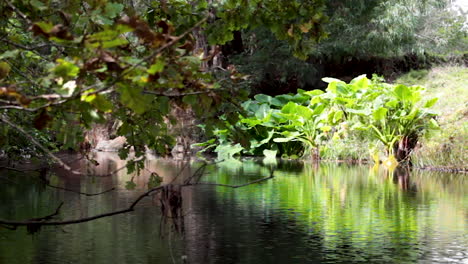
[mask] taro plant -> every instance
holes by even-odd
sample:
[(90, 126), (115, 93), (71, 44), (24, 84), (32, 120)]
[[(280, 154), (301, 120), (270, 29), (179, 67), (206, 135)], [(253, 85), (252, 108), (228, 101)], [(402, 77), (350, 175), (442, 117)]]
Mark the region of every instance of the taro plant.
[(385, 146), (385, 151), (387, 155), (387, 162), (395, 164), (398, 162), (409, 161), (410, 154), (417, 144), (420, 137), (428, 130), (439, 128), (435, 120), (436, 114), (429, 109), (437, 102), (437, 98), (431, 99), (424, 104), (421, 103), (423, 93), (425, 89), (419, 86), (392, 85), (385, 83), (379, 78), (375, 77), (371, 80), (367, 79), (364, 75), (356, 78), (348, 84), (340, 80), (328, 78), (323, 80), (329, 83), (325, 97), (330, 100), (330, 104), (340, 109), (339, 111), (343, 111), (343, 117), (350, 122), (355, 133), (360, 133), (357, 131), (364, 131), (363, 135), (380, 142)]
[(392, 85), (375, 76), (371, 80), (363, 74), (348, 83), (334, 78), (323, 78), (329, 84), (325, 92), (318, 90), (308, 91), (298, 90), (297, 95), (289, 94), (273, 97), (260, 94), (242, 104), (244, 111), (235, 125), (227, 125), (228, 129), (214, 131), (216, 138), (198, 145), (214, 147), (219, 157), (231, 157), (235, 154), (272, 156), (278, 154), (282, 157), (293, 158), (301, 156), (310, 156), (318, 160), (321, 146), (325, 151), (333, 151), (333, 145), (347, 144), (351, 142), (366, 142), (357, 148), (368, 147), (375, 161), (379, 162), (378, 150), (379, 144), (383, 145), (386, 162), (395, 165), (400, 162), (409, 161), (410, 154), (417, 144), (419, 139), (428, 130), (437, 129), (436, 114), (430, 110), (438, 99), (434, 98), (422, 103), (423, 88), (419, 86)]

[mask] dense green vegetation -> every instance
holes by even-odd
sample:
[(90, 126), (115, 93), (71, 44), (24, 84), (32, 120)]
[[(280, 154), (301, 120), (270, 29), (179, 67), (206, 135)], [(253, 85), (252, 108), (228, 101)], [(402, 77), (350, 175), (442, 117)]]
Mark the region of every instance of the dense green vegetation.
[[(256, 155), (274, 156), (278, 153), (281, 157), (294, 158), (304, 155), (317, 159), (319, 155), (330, 156), (340, 151), (334, 145), (346, 145), (346, 142), (361, 142), (361, 149), (368, 147), (378, 163), (379, 156), (391, 163), (408, 161), (410, 154), (415, 147), (420, 137), (430, 130), (439, 129), (434, 117), (437, 115), (429, 109), (437, 102), (437, 98), (430, 98), (422, 102), (424, 88), (418, 86), (392, 85), (385, 83), (376, 76), (371, 80), (364, 76), (359, 76), (348, 84), (337, 79), (325, 78), (325, 82), (329, 83), (325, 93), (320, 90), (305, 91), (301, 90), (295, 95), (281, 95), (273, 97), (261, 94), (255, 96), (255, 100), (250, 100), (244, 103), (245, 116), (240, 115), (240, 122), (223, 130), (214, 131), (217, 138), (200, 145), (214, 148), (220, 158), (228, 158), (238, 153)], [(385, 152), (379, 154), (382, 145)], [(363, 155), (361, 159), (366, 159), (369, 155)]]
[[(422, 60), (437, 57), (463, 57), (467, 47), (466, 18), (450, 8), (450, 1), (440, 0), (422, 1), (367, 1), (361, 0), (229, 1), (133, 1), (129, 0), (101, 1), (8, 0), (1, 2), (0, 43), (0, 152), (11, 160), (69, 149), (87, 153), (94, 143), (88, 134), (99, 124), (110, 128), (108, 137), (124, 136), (126, 141), (119, 153), (124, 160), (132, 150), (137, 160), (129, 163), (129, 170), (144, 168), (144, 152), (149, 149), (161, 155), (168, 155), (175, 144), (173, 127), (181, 120), (174, 109), (194, 115), (190, 126), (179, 130), (196, 131), (195, 124), (205, 132), (201, 137), (214, 138), (204, 145), (216, 144), (215, 152), (227, 158), (238, 154), (295, 157), (308, 156), (339, 159), (368, 159), (370, 149), (385, 149), (379, 154), (382, 159), (394, 157), (403, 162), (425, 132), (436, 127), (433, 113), (429, 109), (435, 101), (420, 97), (423, 90), (420, 86), (389, 85), (375, 77), (371, 81), (362, 76), (348, 83), (335, 79), (324, 79), (329, 83), (326, 92), (312, 89), (322, 87), (320, 79), (329, 73), (348, 82), (363, 68), (340, 70), (352, 60), (377, 65), (359, 73), (393, 73), (414, 66), (428, 65)], [(274, 97), (257, 93), (262, 91), (266, 94), (285, 94)], [(397, 61), (407, 63), (399, 69)]]
[[(229, 98), (240, 100), (246, 93), (227, 87), (221, 87), (210, 72), (201, 70), (202, 63), (211, 61), (217, 53), (215, 48), (210, 55), (197, 47), (199, 40), (192, 32), (203, 30), (211, 44), (223, 44), (231, 39), (233, 31), (262, 25), (267, 28), (277, 37), (289, 43), (293, 53), (303, 57), (305, 43), (322, 38), (323, 1), (228, 1), (210, 4), (206, 1), (168, 1), (133, 4), (126, 1), (29, 1), (2, 1), (2, 19), (0, 25), (3, 45), (0, 52), (2, 85), (0, 89), (2, 130), (0, 138), (2, 150), (10, 154), (38, 153), (70, 148), (77, 149), (84, 140), (84, 131), (109, 120), (120, 122), (115, 135), (127, 137), (127, 144), (120, 150), (121, 158), (126, 158), (131, 147), (135, 152), (136, 157), (143, 156), (146, 147), (165, 155), (173, 144), (173, 138), (168, 134), (167, 125), (177, 121), (168, 116), (171, 106), (178, 105), (187, 108), (192, 106), (198, 117), (213, 123), (218, 112), (228, 113), (235, 110)], [(235, 80), (241, 77), (233, 67), (226, 78)], [(140, 168), (144, 165), (141, 159), (137, 164), (132, 164), (132, 168)], [(31, 145), (31, 138), (36, 138), (39, 142)], [(303, 30), (292, 29), (294, 25), (301, 26)], [(18, 127), (23, 127), (27, 130), (23, 132)]]
[(422, 140), (421, 145), (414, 153), (414, 161), (420, 167), (433, 167), (466, 168), (466, 161), (468, 158), (467, 146), (468, 134), (468, 106), (467, 102), (468, 94), (468, 68), (461, 66), (446, 65), (437, 67), (427, 70), (412, 71), (396, 80), (397, 83), (413, 84), (417, 83), (427, 87), (427, 95), (441, 98), (432, 108), (439, 113), (438, 121), (440, 125), (441, 129), (430, 138)]

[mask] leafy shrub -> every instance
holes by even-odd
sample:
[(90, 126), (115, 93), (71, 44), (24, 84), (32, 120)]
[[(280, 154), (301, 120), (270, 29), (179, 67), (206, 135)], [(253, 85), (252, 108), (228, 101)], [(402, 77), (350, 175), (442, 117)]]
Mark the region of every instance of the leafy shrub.
[[(318, 159), (320, 147), (329, 152), (333, 150), (332, 145), (340, 145), (359, 142), (367, 142), (363, 146), (373, 149), (371, 154), (379, 154), (376, 150), (380, 146), (384, 147), (383, 153), (389, 161), (407, 161), (411, 152), (415, 147), (420, 137), (429, 130), (439, 128), (435, 120), (436, 114), (430, 110), (438, 99), (434, 98), (422, 103), (422, 95), (425, 89), (419, 86), (391, 85), (376, 76), (369, 80), (364, 74), (347, 83), (333, 78), (323, 78), (329, 84), (325, 92), (318, 90), (309, 91), (299, 90), (297, 94), (286, 94), (273, 97), (261, 94), (255, 96), (255, 100), (248, 100), (242, 104), (244, 111), (240, 116), (240, 122), (215, 133), (216, 138), (198, 145), (209, 148), (217, 146), (214, 150), (220, 157), (229, 158), (237, 154), (276, 156), (294, 158), (300, 156), (310, 156)], [(348, 151), (348, 153), (364, 153), (360, 151)]]

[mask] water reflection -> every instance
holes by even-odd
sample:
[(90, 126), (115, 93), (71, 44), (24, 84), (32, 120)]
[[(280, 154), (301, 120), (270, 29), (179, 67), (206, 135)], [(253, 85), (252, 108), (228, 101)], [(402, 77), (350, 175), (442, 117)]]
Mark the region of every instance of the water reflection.
[[(209, 186), (186, 187), (182, 189), (182, 211), (184, 232), (173, 232), (173, 224), (162, 224), (159, 196), (147, 199), (132, 213), (72, 226), (65, 227), (66, 234), (57, 228), (47, 228), (32, 237), (25, 234), (24, 230), (10, 231), (0, 229), (0, 263), (108, 263), (110, 258), (118, 263), (261, 263), (344, 263), (361, 262), (386, 263), (431, 263), (442, 262), (461, 263), (468, 260), (466, 249), (468, 245), (467, 222), (467, 183), (463, 175), (438, 174), (417, 171), (397, 170), (390, 174), (380, 168), (331, 164), (316, 165), (299, 162), (267, 162), (251, 160), (246, 162), (230, 161), (207, 167), (203, 181), (227, 184), (240, 184), (267, 177), (274, 168), (275, 179), (237, 189)], [(113, 176), (100, 177), (126, 164), (115, 155), (99, 155), (95, 157), (100, 166), (89, 165), (85, 160), (76, 161), (73, 168), (96, 176), (80, 177), (58, 170), (49, 175), (51, 183), (81, 192), (96, 193), (117, 186), (117, 191), (94, 197), (88, 197), (46, 187), (34, 178), (4, 171), (0, 172), (19, 184), (0, 185), (0, 218), (23, 219), (49, 214), (60, 201), (65, 201), (62, 217), (67, 219), (89, 216), (126, 207), (141, 193), (147, 189), (151, 172), (163, 176), (163, 183), (183, 183), (201, 164), (149, 158), (139, 176), (129, 175), (123, 169)], [(125, 185), (133, 178), (137, 190), (126, 190)]]

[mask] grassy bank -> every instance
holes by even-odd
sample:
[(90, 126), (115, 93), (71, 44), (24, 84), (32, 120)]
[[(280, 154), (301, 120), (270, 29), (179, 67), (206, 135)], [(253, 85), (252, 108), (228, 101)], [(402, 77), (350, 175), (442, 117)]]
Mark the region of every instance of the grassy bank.
[(421, 145), (415, 151), (413, 155), (414, 164), (419, 167), (467, 168), (468, 152), (468, 92), (468, 68), (461, 66), (441, 66), (426, 70), (412, 71), (398, 78), (395, 82), (410, 85), (420, 85), (427, 88), (426, 94), (428, 98), (437, 96), (439, 100), (433, 108), (440, 113), (439, 121), (441, 128), (439, 132), (421, 140)]

